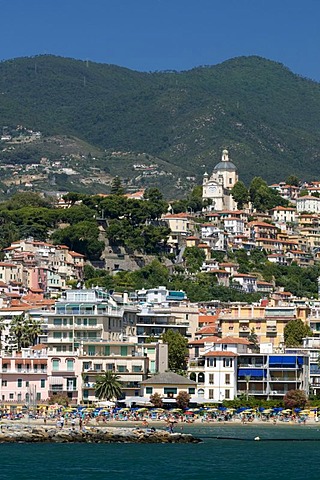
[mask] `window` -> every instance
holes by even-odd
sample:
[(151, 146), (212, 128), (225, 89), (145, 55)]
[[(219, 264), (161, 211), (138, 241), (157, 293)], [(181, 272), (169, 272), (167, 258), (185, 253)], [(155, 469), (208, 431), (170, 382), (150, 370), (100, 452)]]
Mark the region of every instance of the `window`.
[(214, 399), (214, 390), (213, 389), (209, 389), (209, 399)]
[(17, 387), (20, 388), (22, 387), (22, 379), (18, 379), (17, 382)]
[(67, 371), (73, 371), (74, 369), (74, 360), (70, 359), (68, 359), (67, 362)]
[(59, 369), (59, 364), (60, 362), (57, 358), (56, 360), (52, 360), (52, 370), (54, 371), (58, 371)]
[(14, 399), (14, 394), (12, 393), (9, 394), (9, 399), (12, 400)]
[(62, 336), (62, 333), (60, 332), (53, 332), (53, 337), (54, 339), (58, 339), (59, 337), (59, 340)]
[(155, 348), (147, 348), (147, 353), (148, 355), (152, 355), (155, 354)]
[(209, 384), (212, 385), (214, 384), (214, 374), (209, 374)]
[(20, 371), (22, 370), (22, 364), (17, 364), (17, 370)]
[(46, 379), (45, 381), (45, 379), (41, 379), (40, 382), (40, 386), (41, 388), (45, 388)]
[(7, 387), (7, 380), (2, 380), (2, 385), (3, 387)]
[(54, 318), (53, 323), (53, 325), (58, 326), (62, 325), (62, 319), (60, 318)]
[(126, 366), (124, 366), (118, 365), (117, 367), (117, 371), (122, 373), (125, 372), (126, 372)]
[(90, 356), (94, 356), (96, 352), (95, 346), (89, 345), (88, 348), (88, 355)]
[(233, 360), (230, 358), (224, 358), (223, 361), (223, 367), (232, 367), (233, 365)]
[(164, 394), (169, 396), (170, 395), (177, 394), (177, 388), (169, 387), (164, 387)]
[(137, 373), (142, 371), (142, 366), (137, 365), (133, 365), (132, 370), (134, 373)]
[(150, 373), (155, 373), (156, 371), (156, 362), (153, 360), (151, 360), (150, 365)]
[(26, 381), (26, 386), (28, 389), (29, 385), (29, 381)]
[(109, 346), (105, 346), (105, 356), (110, 356), (110, 346), (108, 345)]
[(102, 369), (102, 364), (98, 363), (100, 364), (94, 364), (94, 366), (93, 366), (95, 371), (101, 371)]
[(190, 387), (188, 390), (188, 392), (190, 395), (195, 394), (195, 388), (194, 387)]
[(231, 390), (227, 389), (225, 391), (225, 399), (230, 399), (230, 391)]
[(153, 387), (146, 387), (146, 394), (152, 394), (153, 392)]
[(230, 374), (225, 374), (225, 384), (228, 385), (230, 384)]
[(207, 367), (214, 367), (215, 369), (216, 365), (216, 358), (207, 358)]
[(36, 400), (39, 401), (41, 400), (41, 394), (42, 393), (38, 392), (36, 394)]

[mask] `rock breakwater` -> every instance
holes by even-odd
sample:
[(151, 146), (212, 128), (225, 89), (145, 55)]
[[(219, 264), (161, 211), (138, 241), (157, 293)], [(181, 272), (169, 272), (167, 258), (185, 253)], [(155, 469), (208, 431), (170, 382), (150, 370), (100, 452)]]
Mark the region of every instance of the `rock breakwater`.
[(202, 441), (190, 434), (176, 433), (170, 433), (164, 430), (160, 430), (129, 428), (86, 428), (81, 430), (69, 428), (59, 429), (52, 427), (25, 427), (19, 428), (16, 426), (2, 426), (0, 432), (0, 443), (14, 443), (18, 442), (29, 443), (180, 443), (184, 444), (189, 443), (198, 443)]

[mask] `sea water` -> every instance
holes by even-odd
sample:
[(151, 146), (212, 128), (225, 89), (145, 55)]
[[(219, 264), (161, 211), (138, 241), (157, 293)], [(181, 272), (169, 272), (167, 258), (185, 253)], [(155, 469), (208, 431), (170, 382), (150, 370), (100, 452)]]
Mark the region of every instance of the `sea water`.
[[(28, 480), (32, 479), (43, 480), (65, 479), (72, 480), (97, 480), (101, 479), (122, 480), (172, 479), (179, 480), (207, 480), (211, 479), (228, 480), (255, 480), (259, 479), (296, 480), (306, 479), (311, 480), (320, 479), (320, 431), (317, 426), (279, 425), (275, 426), (247, 425), (216, 426), (200, 425), (184, 427), (184, 431), (203, 438), (203, 442), (199, 444), (15, 444), (0, 444), (0, 480)], [(259, 442), (253, 439), (260, 437)]]

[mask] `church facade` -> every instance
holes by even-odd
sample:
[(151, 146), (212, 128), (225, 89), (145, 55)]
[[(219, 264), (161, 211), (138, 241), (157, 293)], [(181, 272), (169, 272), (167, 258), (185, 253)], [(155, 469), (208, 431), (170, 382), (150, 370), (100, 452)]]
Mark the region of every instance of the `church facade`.
[(236, 166), (229, 159), (228, 150), (223, 150), (221, 160), (214, 168), (211, 176), (209, 177), (208, 173), (204, 173), (203, 184), (203, 200), (211, 200), (211, 204), (206, 207), (206, 211), (221, 211), (226, 210), (233, 211), (237, 209), (237, 205), (231, 194), (231, 190), (238, 180), (238, 175)]

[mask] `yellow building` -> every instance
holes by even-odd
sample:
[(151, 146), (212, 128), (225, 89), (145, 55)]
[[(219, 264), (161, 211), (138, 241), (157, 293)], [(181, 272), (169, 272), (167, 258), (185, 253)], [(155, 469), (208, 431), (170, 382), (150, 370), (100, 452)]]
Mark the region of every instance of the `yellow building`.
[(221, 313), (219, 317), (220, 326), (222, 337), (228, 336), (244, 338), (247, 338), (253, 328), (259, 343), (271, 343), (275, 349), (284, 347), (284, 328), (289, 321), (300, 317), (305, 322), (307, 317), (308, 311), (307, 307), (285, 306), (271, 306), (239, 305), (233, 306), (226, 311)]

